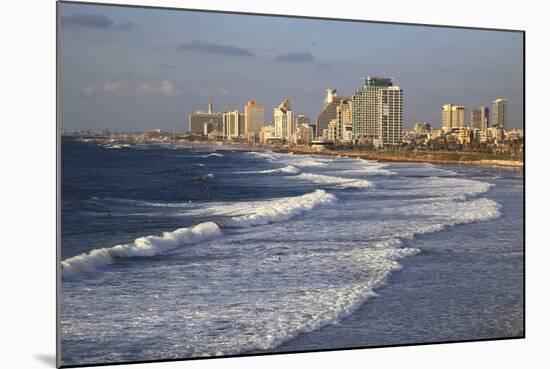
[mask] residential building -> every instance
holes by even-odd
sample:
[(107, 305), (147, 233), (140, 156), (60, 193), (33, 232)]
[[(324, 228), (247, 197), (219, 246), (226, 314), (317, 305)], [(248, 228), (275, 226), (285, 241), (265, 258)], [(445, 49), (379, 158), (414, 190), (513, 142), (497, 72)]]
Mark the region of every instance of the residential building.
[(472, 130), (468, 127), (461, 127), (453, 130), (453, 134), (457, 136), (457, 140), (460, 144), (465, 145), (469, 144), (472, 140), (472, 134), (473, 134)]

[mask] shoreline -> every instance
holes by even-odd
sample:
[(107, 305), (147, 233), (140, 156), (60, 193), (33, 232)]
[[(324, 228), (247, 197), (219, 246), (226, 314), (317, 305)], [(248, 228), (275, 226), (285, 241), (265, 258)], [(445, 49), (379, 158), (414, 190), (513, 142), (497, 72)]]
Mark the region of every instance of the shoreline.
[[(316, 150), (310, 147), (303, 147), (299, 146), (291, 147), (285, 147), (256, 144), (250, 144), (238, 142), (203, 141), (180, 141), (176, 142), (200, 146), (205, 146), (235, 148), (246, 150), (268, 150), (277, 153), (305, 155), (315, 155), (357, 158), (365, 160), (374, 160), (382, 162), (409, 163), (452, 164), (479, 165), (489, 167), (505, 168), (513, 170), (523, 170), (524, 166), (524, 162), (519, 160), (493, 159), (466, 160), (458, 159), (451, 159), (447, 156), (454, 155), (471, 156), (477, 153), (467, 152), (454, 152), (438, 151), (428, 152), (419, 156), (412, 157), (397, 153), (390, 154), (386, 152), (369, 151), (365, 152), (346, 150)], [(98, 138), (90, 138), (86, 140), (98, 143), (108, 141), (119, 143), (170, 143), (170, 141), (165, 142), (161, 141), (133, 140), (113, 140)]]
[[(366, 160), (374, 160), (382, 162), (411, 163), (451, 164), (479, 165), (483, 166), (505, 168), (515, 170), (521, 170), (525, 167), (523, 161), (511, 160), (492, 159), (470, 160), (458, 160), (442, 159), (424, 156), (422, 157), (409, 157), (397, 154), (388, 155), (384, 153), (372, 152), (343, 151), (327, 150), (323, 151), (305, 150), (302, 148), (285, 148), (283, 149), (277, 148), (272, 150), (273, 152), (280, 153), (303, 155), (314, 155), (331, 156), (355, 158)], [(429, 156), (441, 154), (444, 152), (435, 152)]]

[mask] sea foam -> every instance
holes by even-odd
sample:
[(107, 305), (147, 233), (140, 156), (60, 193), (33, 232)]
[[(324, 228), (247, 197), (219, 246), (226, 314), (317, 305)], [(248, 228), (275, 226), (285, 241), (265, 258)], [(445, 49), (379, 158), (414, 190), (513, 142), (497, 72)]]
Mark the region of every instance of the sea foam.
[(181, 228), (171, 232), (165, 232), (160, 236), (151, 235), (135, 239), (132, 243), (114, 246), (109, 248), (94, 249), (88, 253), (69, 258), (61, 262), (62, 273), (63, 277), (82, 272), (89, 272), (94, 271), (99, 267), (111, 264), (118, 258), (144, 257), (156, 255), (185, 244), (190, 244), (210, 239), (221, 235), (221, 231), (218, 225), (213, 222), (205, 222), (192, 227)]
[(256, 225), (261, 225), (286, 221), (307, 211), (313, 210), (316, 207), (333, 203), (337, 200), (335, 196), (323, 190), (317, 190), (312, 193), (296, 197), (285, 198), (269, 202), (265, 202), (261, 205), (253, 208), (250, 214), (235, 216), (223, 222), (223, 226), (240, 227), (248, 227)]
[[(161, 236), (151, 235), (135, 239), (132, 243), (97, 249), (67, 259), (61, 262), (63, 277), (84, 272), (92, 272), (103, 266), (114, 263), (117, 258), (148, 257), (163, 253), (183, 245), (192, 244), (212, 239), (223, 235), (220, 227), (247, 227), (287, 221), (292, 218), (322, 205), (331, 204), (337, 200), (335, 196), (323, 190), (315, 190), (314, 192), (299, 196), (282, 198), (250, 203), (241, 203), (233, 207), (220, 206), (226, 211), (219, 211), (216, 215), (229, 215), (229, 218), (218, 222), (205, 222), (192, 227), (181, 228), (171, 232), (164, 232)], [(216, 207), (203, 209), (216, 213)]]
[(370, 181), (363, 179), (348, 178), (333, 176), (309, 173), (302, 173), (299, 175), (294, 177), (294, 178), (316, 184), (332, 186), (344, 188), (354, 187), (357, 188), (363, 188), (372, 187), (373, 185)]

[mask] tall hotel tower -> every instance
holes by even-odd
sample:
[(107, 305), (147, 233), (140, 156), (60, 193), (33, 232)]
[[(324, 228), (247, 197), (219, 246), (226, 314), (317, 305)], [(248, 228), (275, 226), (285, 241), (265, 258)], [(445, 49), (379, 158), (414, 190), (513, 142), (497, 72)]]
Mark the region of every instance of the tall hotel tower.
[(445, 132), (449, 132), (454, 129), (464, 127), (464, 121), (465, 107), (460, 105), (448, 104), (442, 105), (442, 130)]
[(362, 88), (356, 92), (352, 98), (353, 104), (353, 134), (355, 138), (365, 137), (373, 140), (376, 146), (397, 145), (401, 143), (402, 139), (403, 113), (403, 90), (398, 86), (393, 86), (392, 79), (367, 76), (364, 80), (364, 84)]
[(507, 129), (507, 107), (508, 103), (507, 99), (500, 98), (493, 101), (492, 106), (492, 126), (497, 127), (503, 129)]

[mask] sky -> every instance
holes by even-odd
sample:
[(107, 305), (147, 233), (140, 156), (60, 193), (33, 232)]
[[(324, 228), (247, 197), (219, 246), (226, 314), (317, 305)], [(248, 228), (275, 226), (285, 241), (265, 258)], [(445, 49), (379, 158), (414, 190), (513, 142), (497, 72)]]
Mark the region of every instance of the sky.
[(495, 98), (508, 98), (509, 128), (523, 128), (523, 35), (518, 32), (480, 30), (232, 14), (79, 4), (59, 3), (59, 65), (58, 84), (61, 128), (65, 130), (108, 128), (118, 131), (139, 131), (158, 128), (180, 132), (188, 130), (188, 114), (199, 109), (206, 110), (208, 102), (212, 100), (215, 111), (241, 110), (250, 98), (265, 107), (265, 122), (271, 123), (274, 108), (285, 98), (290, 99), (293, 112), (315, 119), (321, 111), (326, 88), (336, 88), (339, 95), (352, 96), (362, 85), (364, 76), (392, 77), (395, 84), (404, 90), (404, 127), (409, 130), (415, 122), (427, 122), (437, 129), (441, 126), (441, 106), (446, 103), (465, 105), (468, 124), (472, 107), (482, 105), (490, 107)]

